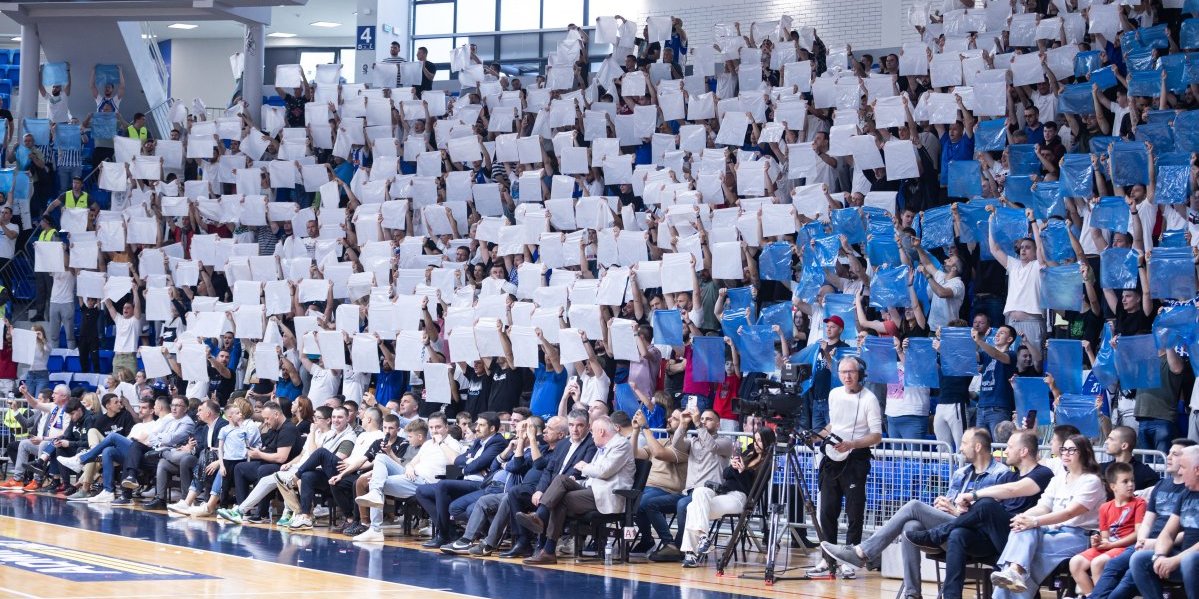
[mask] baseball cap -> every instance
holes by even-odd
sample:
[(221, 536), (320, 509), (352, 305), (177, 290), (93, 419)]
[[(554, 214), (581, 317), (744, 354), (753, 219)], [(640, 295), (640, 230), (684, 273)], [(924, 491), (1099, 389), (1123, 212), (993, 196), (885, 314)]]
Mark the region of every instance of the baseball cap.
[(834, 315), (827, 318), (825, 318), (823, 322), (828, 323), (833, 323), (842, 328), (846, 328), (843, 320), (840, 316)]

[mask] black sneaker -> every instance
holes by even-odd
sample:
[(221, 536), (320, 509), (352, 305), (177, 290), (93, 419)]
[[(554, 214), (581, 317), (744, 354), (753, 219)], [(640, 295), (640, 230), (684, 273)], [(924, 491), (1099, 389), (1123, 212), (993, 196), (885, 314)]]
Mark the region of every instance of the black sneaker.
[(922, 552), (930, 554), (938, 554), (944, 551), (931, 532), (926, 530), (919, 530), (915, 531), (909, 531), (905, 532), (905, 539)]
[(472, 547), (469, 552), (469, 555), (479, 557), (490, 556), (496, 549), (484, 542), (479, 542)]
[(350, 536), (356, 536), (364, 532), (370, 528), (366, 525), (356, 521), (353, 525), (343, 530), (343, 534)]
[(260, 514), (256, 512), (243, 515), (243, 522), (247, 523), (256, 524), (260, 524), (268, 522), (268, 519), (264, 517)]
[(128, 506), (132, 505), (132, 498), (123, 494), (121, 496), (117, 497), (112, 500), (111, 505), (122, 506)]
[(684, 556), (680, 550), (672, 544), (666, 544), (653, 553), (648, 556), (648, 559), (653, 562), (678, 562), (682, 561)]
[(476, 544), (467, 538), (459, 538), (453, 542), (440, 546), (440, 550), (444, 553), (454, 555), (463, 555), (468, 553)]

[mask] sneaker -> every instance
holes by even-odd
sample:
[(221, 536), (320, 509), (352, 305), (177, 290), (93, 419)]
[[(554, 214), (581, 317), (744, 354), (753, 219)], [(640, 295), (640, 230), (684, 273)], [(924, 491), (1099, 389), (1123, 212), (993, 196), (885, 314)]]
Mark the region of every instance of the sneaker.
[(360, 533), (352, 538), (354, 542), (373, 543), (381, 543), (385, 541), (384, 536), (381, 530), (377, 530), (373, 528), (367, 527), (367, 530)]
[(472, 547), (469, 552), (469, 555), (479, 557), (490, 556), (496, 549), (484, 542), (479, 542)]
[(312, 529), (313, 526), (312, 517), (304, 514), (299, 514), (291, 518), (288, 528), (291, 530), (305, 530)]
[(822, 560), (819, 563), (805, 571), (806, 577), (813, 579), (832, 579), (834, 574), (833, 570), (826, 561)]
[(251, 513), (243, 516), (243, 522), (253, 524), (261, 524), (268, 523), (269, 519), (265, 516), (262, 515), (255, 512)]
[(280, 518), (275, 522), (276, 526), (283, 527), (288, 527), (293, 519), (293, 513), (289, 510), (284, 510)]
[(1011, 566), (992, 572), (991, 581), (994, 586), (1006, 589), (1014, 593), (1024, 593), (1027, 589), (1026, 576), (1016, 571)]
[(182, 499), (178, 501), (167, 505), (168, 512), (182, 514), (186, 515), (190, 510), (191, 506), (184, 500)]
[(328, 507), (322, 506), (316, 506), (313, 511), (312, 519), (317, 519), (324, 518), (330, 515), (330, 511)]
[(839, 564), (837, 571), (838, 578), (849, 580), (855, 579), (857, 576), (857, 572), (855, 567), (844, 564)]
[(847, 545), (843, 546), (827, 542), (821, 542), (821, 548), (824, 554), (832, 558), (842, 564), (853, 567), (865, 567), (865, 561), (857, 552), (857, 547), (852, 545)]
[(903, 536), (907, 542), (911, 544), (924, 553), (932, 554), (943, 553), (944, 550), (928, 531), (914, 531), (906, 531)]
[(206, 502), (189, 509), (188, 516), (193, 518), (206, 517), (213, 515), (213, 513)]
[(671, 544), (665, 544), (656, 551), (647, 556), (650, 561), (659, 563), (666, 562), (678, 562), (682, 560), (683, 555), (675, 545)]
[(23, 486), (22, 490), (26, 492), (33, 492), (39, 490), (41, 486), (40, 482), (36, 480), (33, 480)]
[(714, 543), (714, 538), (706, 534), (705, 534), (700, 537), (696, 547), (695, 553), (699, 555), (707, 555), (711, 550)]
[(86, 500), (89, 504), (109, 504), (113, 502), (115, 497), (113, 492), (105, 490), (96, 495), (91, 497)]
[(118, 506), (129, 506), (133, 504), (131, 497), (126, 496), (122, 495), (112, 500), (111, 504)]
[(368, 526), (360, 522), (355, 522), (351, 525), (342, 530), (344, 535), (354, 537), (370, 529)]
[(358, 505), (370, 508), (383, 508), (385, 499), (381, 491), (376, 490), (372, 490), (367, 493), (356, 498), (355, 500)]
[(682, 564), (683, 568), (694, 568), (698, 567), (698, 559), (695, 553), (691, 552), (686, 552)]
[(218, 509), (217, 514), (219, 518), (229, 521), (235, 524), (242, 524), (245, 518), (241, 512), (236, 508), (232, 508), (228, 509)]
[(462, 555), (468, 553), (475, 545), (475, 543), (465, 538), (459, 538), (453, 542), (441, 546), (440, 549), (443, 553), (454, 555)]
[(86, 489), (79, 488), (75, 493), (70, 495), (66, 498), (68, 502), (72, 502), (87, 501), (91, 497)]
[(78, 456), (57, 456), (56, 459), (60, 465), (77, 473), (81, 473), (83, 469), (83, 465)]
[(140, 486), (136, 479), (132, 477), (126, 477), (121, 481), (120, 486), (125, 489), (132, 491), (139, 490)]
[(18, 479), (14, 478), (10, 478), (0, 485), (0, 488), (7, 489), (19, 488), (23, 486), (23, 485)]
[(575, 550), (575, 537), (571, 535), (569, 536), (565, 536), (560, 539), (556, 551), (557, 555), (570, 556), (574, 554)]
[(421, 537), (432, 537), (432, 530), (431, 526), (426, 526), (419, 529), (417, 535)]

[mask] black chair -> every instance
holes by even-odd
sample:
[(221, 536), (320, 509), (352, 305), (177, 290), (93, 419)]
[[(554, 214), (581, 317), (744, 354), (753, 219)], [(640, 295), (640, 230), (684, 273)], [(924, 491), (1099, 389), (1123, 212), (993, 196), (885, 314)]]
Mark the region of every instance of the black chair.
[[(965, 580), (972, 582), (977, 594), (977, 599), (990, 599), (993, 595), (993, 587), (990, 576), (994, 569), (993, 564), (982, 561), (967, 562), (964, 574)], [(926, 556), (935, 563), (936, 580), (938, 592), (938, 599), (942, 596), (942, 587), (943, 583), (942, 572), (946, 555), (942, 552)], [(901, 586), (899, 593), (904, 592)]]
[(614, 493), (625, 499), (624, 511), (611, 514), (604, 514), (597, 511), (591, 511), (571, 520), (574, 533), (575, 557), (577, 562), (592, 561), (581, 556), (589, 532), (595, 544), (598, 559), (603, 559), (603, 553), (606, 547), (609, 533), (615, 532), (619, 547), (618, 560), (623, 563), (628, 563), (629, 544), (635, 540), (635, 536), (631, 539), (624, 539), (624, 530), (634, 530), (636, 516), (651, 467), (651, 461), (647, 459), (636, 459), (633, 484), (630, 489), (618, 490)]
[[(773, 462), (773, 450), (768, 456), (764, 465), (758, 470), (754, 480), (742, 514), (728, 514), (712, 522), (708, 532), (713, 548), (719, 547), (720, 532), (726, 520), (728, 524), (729, 536), (733, 535), (740, 516), (747, 510), (751, 512), (747, 517), (751, 519), (756, 516), (762, 520), (762, 530), (766, 532), (768, 520), (766, 504), (761, 501), (769, 486), (769, 480), (774, 475)], [(741, 537), (733, 551), (732, 558), (737, 559), (737, 550), (740, 550), (741, 560), (746, 560), (747, 548), (750, 537), (748, 528)]]

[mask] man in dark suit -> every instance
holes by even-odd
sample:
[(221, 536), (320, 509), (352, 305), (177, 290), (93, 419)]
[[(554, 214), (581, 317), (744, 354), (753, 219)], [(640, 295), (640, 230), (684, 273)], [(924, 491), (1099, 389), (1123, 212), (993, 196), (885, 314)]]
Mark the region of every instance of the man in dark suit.
[(467, 451), (456, 458), (454, 465), (462, 469), (463, 480), (441, 480), (434, 483), (417, 487), (415, 498), (430, 516), (435, 529), (433, 538), (421, 546), (429, 548), (437, 548), (456, 539), (460, 535), (453, 530), (449, 512), (450, 503), (455, 499), (480, 489), (490, 470), (495, 459), (507, 445), (507, 441), (498, 433), (500, 425), (498, 415), (494, 412), (485, 412), (478, 415), (475, 425), (476, 439)]
[[(579, 462), (588, 463), (592, 461), (597, 450), (590, 432), (589, 416), (585, 410), (573, 410), (568, 415), (569, 443), (561, 443), (554, 450), (549, 461), (533, 482), (526, 477), (526, 482), (509, 490), (507, 503), (499, 508), (495, 517), (499, 522), (508, 519), (516, 514), (535, 511), (543, 522), (548, 519), (549, 513), (547, 508), (541, 505), (541, 498), (555, 477), (565, 475), (581, 479), (582, 475), (574, 468)], [(532, 556), (534, 546), (532, 532), (520, 525), (512, 518), (510, 524), (514, 538), (512, 549), (498, 555), (505, 558), (524, 558)]]

